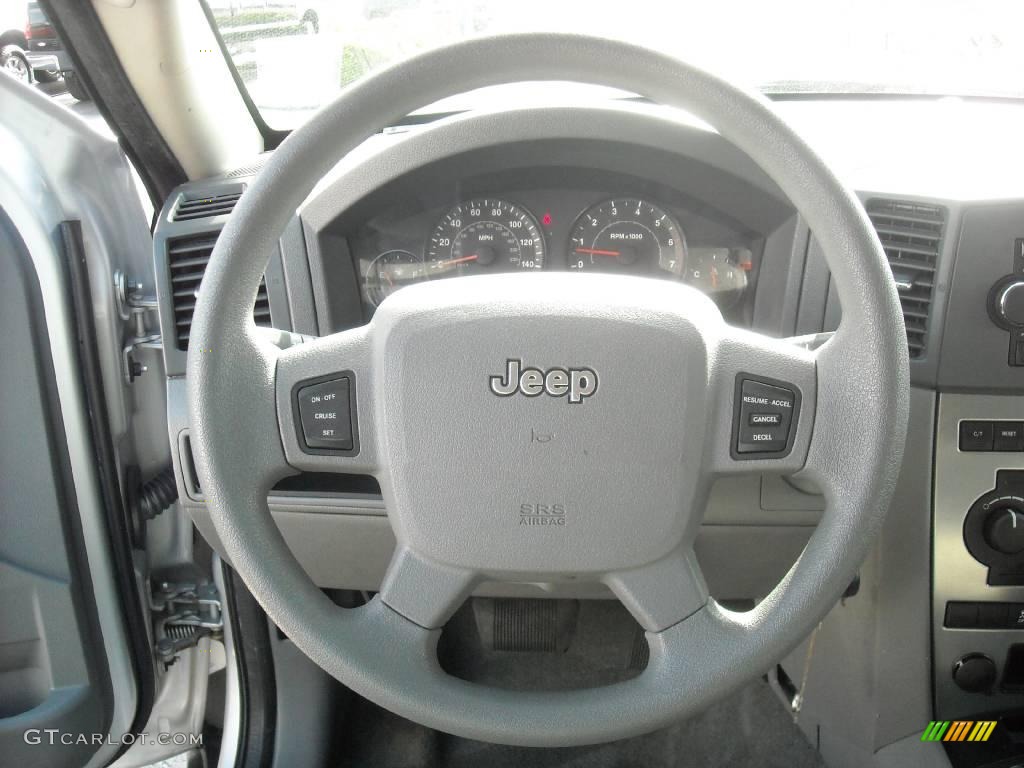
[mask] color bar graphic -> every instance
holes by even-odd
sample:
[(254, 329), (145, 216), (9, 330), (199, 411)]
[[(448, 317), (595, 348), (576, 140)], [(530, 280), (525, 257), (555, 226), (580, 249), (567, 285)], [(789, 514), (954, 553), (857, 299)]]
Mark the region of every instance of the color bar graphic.
[(989, 739), (996, 725), (996, 721), (931, 721), (922, 734), (921, 741), (932, 741), (961, 742), (966, 741), (983, 742)]

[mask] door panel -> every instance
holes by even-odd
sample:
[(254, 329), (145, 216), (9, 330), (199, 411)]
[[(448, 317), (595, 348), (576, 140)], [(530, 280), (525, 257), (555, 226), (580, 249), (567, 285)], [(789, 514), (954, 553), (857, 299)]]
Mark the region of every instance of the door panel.
[(47, 345), (37, 343), (47, 335), (39, 284), (25, 246), (7, 215), (0, 210), (0, 329), (0, 392), (5, 393), (0, 416), (0, 618), (0, 753), (9, 764), (34, 764), (45, 749), (47, 765), (84, 765), (99, 746), (87, 743), (44, 747), (51, 737), (43, 729), (58, 727), (71, 733), (108, 733), (113, 714), (112, 695), (84, 550), (53, 366)]
[[(117, 465), (109, 439), (120, 439), (119, 452), (129, 450), (124, 438), (131, 413), (120, 385), (121, 321), (109, 309), (114, 267), (137, 274), (150, 257), (148, 226), (127, 164), (116, 143), (43, 94), (7, 77), (0, 77), (0, 328), (0, 765), (104, 766), (125, 749), (124, 737), (140, 729), (148, 714), (147, 691), (152, 689), (152, 661), (145, 629), (148, 623), (128, 553), (123, 519), (118, 519)], [(86, 323), (76, 313), (75, 296), (93, 314)]]

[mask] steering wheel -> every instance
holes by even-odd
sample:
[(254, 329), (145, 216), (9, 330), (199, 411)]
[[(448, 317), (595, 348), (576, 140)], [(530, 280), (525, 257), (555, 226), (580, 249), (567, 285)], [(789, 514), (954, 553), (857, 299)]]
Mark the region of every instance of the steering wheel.
[[(317, 664), (351, 689), (401, 716), (437, 729), (477, 740), (529, 746), (582, 745), (632, 736), (692, 715), (762, 673), (803, 639), (851, 583), (888, 508), (902, 457), (908, 413), (909, 377), (905, 331), (897, 295), (882, 249), (860, 203), (763, 100), (669, 56), (620, 42), (558, 34), (479, 38), (417, 56), (355, 84), (284, 141), (240, 200), (216, 244), (198, 299), (188, 357), (191, 439), (207, 503), (227, 556), (272, 620)], [(826, 257), (843, 307), (842, 327), (817, 350), (727, 326), (710, 298), (681, 283), (587, 274), (496, 275), (427, 282), (403, 289), (382, 303), (370, 324), (281, 350), (255, 330), (253, 300), (279, 234), (317, 182), (356, 145), (423, 105), (482, 86), (533, 80), (565, 80), (617, 87), (693, 113), (746, 153), (773, 179), (807, 220)], [(646, 631), (651, 661), (642, 673), (624, 682), (585, 690), (517, 692), (474, 684), (445, 674), (436, 658), (436, 643), (445, 621), (481, 581), (548, 583), (574, 580), (606, 583)], [(822, 490), (828, 507), (802, 555), (771, 593), (749, 613), (730, 612), (709, 596), (692, 548), (711, 483), (722, 476), (764, 472), (802, 475)], [(378, 595), (360, 609), (340, 609), (315, 586), (293, 556), (268, 512), (267, 494), (277, 480), (300, 469), (372, 474), (379, 480), (398, 545)], [(297, 394), (310, 382), (336, 382), (325, 403), (351, 419), (352, 441), (317, 451), (304, 443)], [(530, 441), (531, 428), (557, 436), (543, 445)], [(753, 415), (771, 412), (768, 428), (758, 430)], [(431, 128), (443, 142), (446, 122)]]

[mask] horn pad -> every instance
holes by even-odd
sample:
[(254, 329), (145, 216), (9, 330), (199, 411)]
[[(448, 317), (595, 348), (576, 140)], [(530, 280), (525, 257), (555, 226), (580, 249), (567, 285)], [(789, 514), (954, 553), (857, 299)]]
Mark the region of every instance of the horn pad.
[(709, 331), (723, 322), (715, 304), (694, 288), (663, 281), (595, 274), (506, 274), (439, 281), (407, 287), (382, 303), (372, 322), (375, 412), (386, 461), (380, 484), (399, 542), (435, 561), (509, 579), (541, 576), (553, 580), (634, 567), (657, 559), (677, 548), (689, 529), (690, 513), (699, 494), (708, 398)]

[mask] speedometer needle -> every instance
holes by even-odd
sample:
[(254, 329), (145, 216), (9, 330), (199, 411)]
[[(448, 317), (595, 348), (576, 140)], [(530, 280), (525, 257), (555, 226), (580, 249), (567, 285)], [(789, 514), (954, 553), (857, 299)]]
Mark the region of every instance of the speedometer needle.
[(437, 263), (437, 267), (440, 268), (451, 266), (470, 261), (476, 261), (479, 257), (478, 255), (474, 254), (451, 259)]
[(618, 251), (604, 250), (578, 247), (574, 249), (576, 253), (586, 254), (599, 256), (618, 257), (622, 254)]

